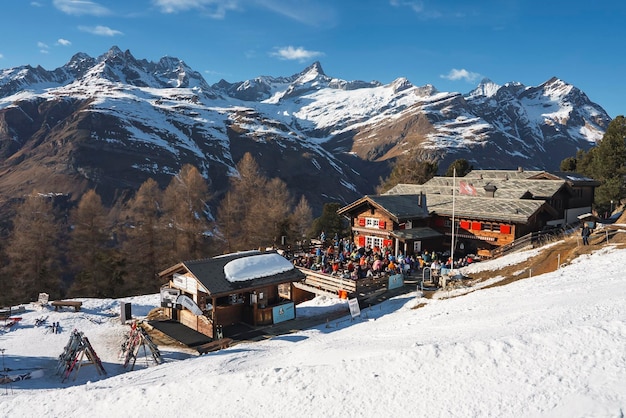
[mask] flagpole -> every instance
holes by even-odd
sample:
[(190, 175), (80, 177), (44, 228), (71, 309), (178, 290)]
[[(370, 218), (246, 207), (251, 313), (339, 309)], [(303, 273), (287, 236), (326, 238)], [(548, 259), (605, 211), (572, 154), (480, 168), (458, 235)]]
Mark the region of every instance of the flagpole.
[(450, 273), (451, 274), (454, 267), (454, 256), (455, 238), (454, 234), (455, 228), (455, 205), (456, 183), (456, 169), (457, 168), (453, 167), (453, 189), (452, 222), (451, 245), (451, 249), (450, 256), (451, 258)]

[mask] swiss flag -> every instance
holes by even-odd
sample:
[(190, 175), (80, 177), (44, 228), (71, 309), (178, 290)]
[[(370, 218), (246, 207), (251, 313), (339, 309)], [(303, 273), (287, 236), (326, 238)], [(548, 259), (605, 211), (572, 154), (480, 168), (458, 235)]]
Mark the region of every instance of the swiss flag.
[(459, 193), (463, 195), (468, 195), (475, 196), (477, 195), (477, 191), (474, 186), (470, 184), (463, 181), (462, 180), (459, 184)]

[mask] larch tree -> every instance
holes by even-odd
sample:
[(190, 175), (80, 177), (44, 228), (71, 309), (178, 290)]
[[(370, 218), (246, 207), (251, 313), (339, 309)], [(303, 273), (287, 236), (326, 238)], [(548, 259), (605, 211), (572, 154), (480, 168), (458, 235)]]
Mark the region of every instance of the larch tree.
[(122, 245), (126, 260), (128, 260), (126, 289), (129, 294), (137, 294), (143, 292), (157, 292), (160, 285), (156, 279), (157, 273), (167, 267), (163, 262), (163, 238), (161, 234), (162, 226), (160, 222), (160, 218), (162, 211), (162, 200), (163, 194), (155, 180), (149, 178), (140, 187), (133, 198), (127, 203), (123, 212), (124, 220), (121, 224), (124, 240)]
[(217, 222), (223, 242), (224, 251), (229, 252), (258, 248), (265, 233), (261, 230), (265, 227), (263, 211), (263, 204), (267, 180), (261, 171), (256, 161), (250, 153), (246, 153), (236, 166), (238, 174), (230, 178), (230, 188), (220, 203), (217, 214)]
[(292, 236), (296, 240), (301, 241), (306, 238), (312, 225), (313, 219), (312, 210), (305, 196), (301, 196), (300, 200), (294, 209), (291, 215)]
[(5, 248), (9, 263), (5, 272), (9, 275), (14, 286), (12, 295), (13, 302), (23, 303), (37, 299), (38, 293), (43, 292), (48, 293), (51, 298), (57, 298), (61, 296), (61, 272), (60, 268), (61, 256), (60, 246), (63, 229), (57, 212), (50, 197), (39, 195), (35, 193), (26, 198), (24, 202), (17, 208), (12, 231)]
[(72, 231), (70, 235), (70, 262), (75, 272), (74, 281), (69, 292), (71, 296), (116, 297), (121, 293), (124, 278), (123, 261), (111, 244), (111, 227), (108, 222), (107, 211), (95, 190), (91, 189), (84, 194), (77, 207), (71, 214)]
[(265, 190), (259, 205), (254, 207), (261, 209), (263, 217), (256, 217), (256, 214), (251, 214), (258, 219), (264, 219), (264, 222), (257, 222), (257, 227), (262, 238), (260, 244), (264, 246), (278, 245), (281, 244), (281, 236), (287, 238), (289, 234), (289, 217), (293, 204), (293, 199), (289, 191), (285, 182), (278, 178), (273, 178), (266, 183)]
[(383, 193), (389, 190), (398, 184), (404, 183), (411, 184), (422, 184), (429, 180), (437, 174), (438, 168), (438, 163), (434, 158), (430, 157), (423, 150), (414, 150), (397, 158), (389, 176), (384, 180), (380, 184), (377, 188), (377, 193)]
[(172, 263), (206, 256), (207, 248), (207, 233), (210, 226), (206, 215), (208, 206), (207, 202), (210, 196), (208, 185), (196, 167), (186, 163), (181, 169), (179, 173), (173, 177), (164, 193), (163, 204), (164, 238), (170, 245), (168, 262)]

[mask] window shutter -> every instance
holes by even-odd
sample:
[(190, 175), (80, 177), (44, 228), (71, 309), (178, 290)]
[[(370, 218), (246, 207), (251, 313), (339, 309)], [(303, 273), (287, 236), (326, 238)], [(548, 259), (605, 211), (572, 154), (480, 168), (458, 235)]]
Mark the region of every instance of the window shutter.
[(359, 226), (363, 226), (364, 227), (366, 223), (366, 222), (365, 218), (358, 218), (358, 224)]
[(364, 247), (365, 245), (365, 236), (359, 236), (358, 239), (358, 244), (360, 247)]
[(511, 226), (509, 225), (500, 225), (500, 233), (506, 234), (510, 234), (511, 232)]
[(479, 222), (472, 222), (471, 227), (472, 230), (481, 230), (482, 226), (483, 225)]
[(469, 228), (470, 230), (470, 222), (468, 221), (461, 221), (459, 222), (460, 228), (468, 230)]
[(381, 220), (379, 220), (379, 228), (381, 229), (385, 229), (385, 221)]

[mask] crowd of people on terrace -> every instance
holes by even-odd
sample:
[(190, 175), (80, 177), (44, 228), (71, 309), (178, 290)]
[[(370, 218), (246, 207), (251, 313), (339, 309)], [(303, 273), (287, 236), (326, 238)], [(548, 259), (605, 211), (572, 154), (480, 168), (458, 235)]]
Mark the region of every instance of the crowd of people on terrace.
[(419, 273), (426, 267), (430, 268), (433, 275), (438, 277), (443, 271), (463, 267), (475, 261), (472, 256), (465, 256), (455, 260), (453, 265), (450, 257), (434, 251), (424, 251), (414, 255), (405, 255), (400, 251), (396, 257), (391, 247), (367, 246), (361, 248), (347, 238), (339, 239), (336, 235), (330, 244), (321, 238), (322, 244), (315, 248), (315, 253), (302, 253), (294, 258), (294, 265), (327, 274), (356, 280), (371, 277), (378, 277), (385, 275), (403, 274), (408, 275)]

